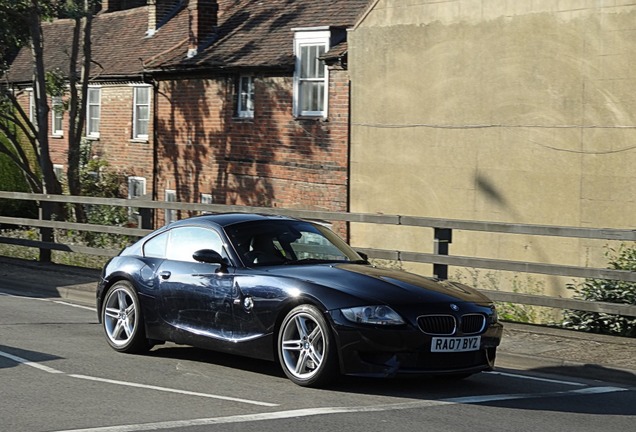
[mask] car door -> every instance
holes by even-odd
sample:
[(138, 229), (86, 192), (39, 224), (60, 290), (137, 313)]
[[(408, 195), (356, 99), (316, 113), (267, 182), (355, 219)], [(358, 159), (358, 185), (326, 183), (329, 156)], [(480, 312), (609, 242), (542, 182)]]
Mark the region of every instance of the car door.
[(195, 251), (203, 249), (211, 249), (226, 257), (221, 236), (211, 228), (186, 226), (174, 228), (170, 232), (166, 253), (166, 258), (156, 271), (161, 315), (164, 321), (177, 330), (177, 334), (185, 332), (193, 335), (218, 339), (231, 339), (233, 332), (233, 317), (232, 306), (235, 295), (233, 288), (234, 277), (230, 270), (220, 271), (221, 265), (196, 262), (192, 256)]

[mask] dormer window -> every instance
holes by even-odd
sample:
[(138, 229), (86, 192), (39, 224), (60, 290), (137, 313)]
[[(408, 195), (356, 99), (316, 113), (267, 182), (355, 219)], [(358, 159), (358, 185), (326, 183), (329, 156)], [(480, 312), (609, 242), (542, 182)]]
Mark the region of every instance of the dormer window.
[(324, 29), (296, 30), (294, 40), (294, 49), (296, 61), (294, 79), (294, 115), (301, 117), (327, 117), (328, 87), (328, 71), (325, 63), (321, 58), (329, 50), (330, 32)]

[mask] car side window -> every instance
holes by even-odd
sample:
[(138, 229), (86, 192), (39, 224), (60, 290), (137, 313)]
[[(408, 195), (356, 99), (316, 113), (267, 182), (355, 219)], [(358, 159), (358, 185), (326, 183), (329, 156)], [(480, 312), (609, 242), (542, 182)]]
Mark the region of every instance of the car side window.
[(226, 257), (223, 246), (222, 240), (219, 234), (213, 230), (200, 227), (180, 227), (170, 230), (170, 236), (166, 252), (166, 258), (171, 260), (195, 262), (192, 256), (194, 252), (203, 249), (211, 249)]
[(168, 233), (163, 233), (152, 238), (145, 243), (143, 247), (143, 252), (144, 256), (148, 257), (157, 258), (164, 258), (166, 254), (166, 248), (168, 237)]

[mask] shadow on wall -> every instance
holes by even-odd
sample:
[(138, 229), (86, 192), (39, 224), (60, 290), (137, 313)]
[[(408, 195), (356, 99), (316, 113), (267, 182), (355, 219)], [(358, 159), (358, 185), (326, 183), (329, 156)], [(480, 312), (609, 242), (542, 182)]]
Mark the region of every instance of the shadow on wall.
[[(509, 215), (509, 221), (512, 223), (526, 223), (522, 214), (515, 210), (511, 201), (507, 199), (504, 193), (494, 182), (483, 175), (478, 173), (475, 177), (475, 183), (478, 192), (487, 197), (489, 201), (503, 210), (503, 212)], [(551, 263), (550, 257), (544, 248), (540, 246), (537, 242), (533, 242), (532, 247), (533, 251), (539, 262), (544, 263)], [(552, 276), (545, 276), (552, 287), (559, 287), (563, 285), (558, 277)], [(517, 236), (520, 242), (526, 241), (523, 237)], [(507, 257), (497, 257), (501, 259), (507, 259)], [(524, 199), (524, 196), (519, 196), (519, 199)]]
[[(255, 118), (247, 120), (235, 118), (234, 83), (233, 77), (216, 77), (212, 79), (183, 80), (163, 82), (159, 97), (165, 98), (158, 110), (163, 110), (158, 118), (157, 175), (159, 181), (158, 190), (175, 189), (178, 202), (198, 202), (201, 193), (212, 193), (215, 203), (261, 206), (272, 206), (275, 200), (285, 202), (285, 197), (276, 195), (277, 187), (287, 193), (297, 187), (296, 182), (316, 182), (316, 191), (322, 191), (321, 183), (330, 170), (344, 170), (329, 152), (332, 146), (331, 123), (314, 120), (294, 120), (292, 114), (292, 78), (257, 79), (255, 92), (260, 99)], [(165, 112), (165, 100), (169, 106), (169, 112)], [(326, 154), (333, 159), (324, 160)], [(299, 199), (306, 198), (298, 192)]]

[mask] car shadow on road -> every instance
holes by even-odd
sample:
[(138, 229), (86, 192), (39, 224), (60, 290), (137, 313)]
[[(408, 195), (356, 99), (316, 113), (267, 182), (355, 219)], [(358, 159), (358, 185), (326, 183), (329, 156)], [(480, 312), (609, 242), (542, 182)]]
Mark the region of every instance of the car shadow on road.
[(38, 364), (54, 360), (61, 359), (61, 357), (44, 353), (42, 352), (28, 350), (4, 345), (0, 345), (0, 360), (8, 360), (6, 361), (0, 361), (0, 369), (5, 368), (15, 367), (23, 363), (34, 363)]
[(595, 364), (584, 364), (586, 365), (568, 366), (562, 366), (544, 367), (532, 369), (533, 372), (580, 378), (597, 380), (614, 383), (636, 386), (636, 374), (628, 371), (606, 367)]
[(274, 377), (283, 377), (285, 376), (277, 363), (269, 361), (256, 359), (197, 348), (184, 345), (175, 345), (171, 343), (164, 345), (159, 345), (147, 354), (151, 356), (204, 363), (261, 374)]
[[(441, 403), (463, 404), (524, 410), (566, 412), (585, 414), (610, 415), (636, 415), (636, 408), (620, 400), (622, 392), (620, 387), (613, 387), (609, 384), (599, 382), (597, 387), (603, 391), (596, 395), (594, 382), (587, 385), (570, 386), (566, 384), (558, 384), (558, 380), (564, 380), (564, 376), (573, 376), (562, 368), (545, 368), (526, 372), (542, 375), (549, 381), (551, 376), (556, 383), (547, 383), (543, 389), (532, 388), (519, 378), (500, 376), (484, 373), (461, 380), (438, 377), (399, 377), (387, 379), (343, 376), (339, 377), (328, 387), (321, 389), (306, 389), (307, 392), (333, 392), (354, 395), (367, 395), (401, 399), (410, 402), (418, 402), (437, 401)], [(148, 354), (157, 357), (196, 362), (259, 374), (276, 379), (287, 380), (278, 363), (216, 352), (192, 347), (169, 344), (155, 348)], [(289, 380), (287, 384), (294, 389), (300, 389)], [(555, 400), (568, 397), (566, 403), (560, 403)], [(604, 403), (598, 403), (600, 397)], [(510, 371), (513, 376), (515, 371)]]

